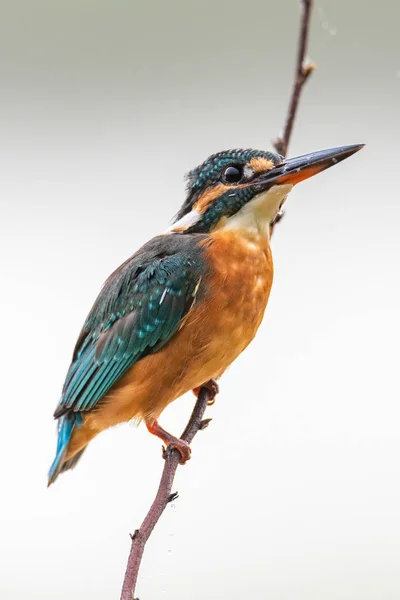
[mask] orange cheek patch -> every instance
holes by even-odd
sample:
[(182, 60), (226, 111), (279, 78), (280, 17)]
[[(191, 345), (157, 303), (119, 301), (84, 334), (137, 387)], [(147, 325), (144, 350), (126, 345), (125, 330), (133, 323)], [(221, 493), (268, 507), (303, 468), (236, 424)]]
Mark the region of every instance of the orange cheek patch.
[(266, 172), (270, 170), (275, 166), (272, 160), (261, 157), (253, 157), (248, 164), (248, 165), (254, 172), (255, 173), (262, 173)]
[(196, 210), (199, 214), (203, 214), (211, 203), (217, 198), (230, 189), (231, 187), (223, 184), (219, 184), (205, 191), (194, 205), (192, 210)]

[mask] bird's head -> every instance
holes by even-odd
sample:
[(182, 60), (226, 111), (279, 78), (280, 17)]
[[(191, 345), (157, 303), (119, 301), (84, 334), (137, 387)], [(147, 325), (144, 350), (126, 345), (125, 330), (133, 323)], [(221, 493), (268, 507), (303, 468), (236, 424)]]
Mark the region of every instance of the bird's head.
[(311, 153), (294, 158), (286, 159), (276, 153), (250, 149), (239, 149), (220, 152), (211, 156), (199, 166), (187, 174), (187, 197), (169, 231), (179, 233), (207, 233), (238, 221), (240, 218), (253, 219), (257, 225), (267, 231), (272, 223), (290, 191), (294, 185), (328, 168), (350, 156), (364, 146), (359, 144), (330, 149)]

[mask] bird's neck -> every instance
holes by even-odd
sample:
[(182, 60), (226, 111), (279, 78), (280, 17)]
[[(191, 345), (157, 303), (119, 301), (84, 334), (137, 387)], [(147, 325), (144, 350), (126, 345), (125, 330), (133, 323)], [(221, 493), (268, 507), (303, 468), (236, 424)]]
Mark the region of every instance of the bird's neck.
[(251, 201), (246, 204), (234, 215), (219, 224), (218, 230), (232, 231), (248, 239), (260, 238), (265, 241), (269, 241), (271, 224), (275, 218), (282, 204), (291, 190), (293, 186), (289, 184), (286, 185), (274, 186), (267, 191), (257, 195)]

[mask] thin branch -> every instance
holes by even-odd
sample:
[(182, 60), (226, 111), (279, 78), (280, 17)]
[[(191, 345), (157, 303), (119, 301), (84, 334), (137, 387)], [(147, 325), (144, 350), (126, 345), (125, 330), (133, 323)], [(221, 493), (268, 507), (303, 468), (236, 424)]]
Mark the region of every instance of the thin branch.
[(294, 81), (285, 124), (282, 136), (277, 138), (274, 142), (274, 146), (278, 153), (284, 156), (287, 155), (288, 148), (291, 137), (302, 89), (312, 72), (317, 67), (314, 63), (306, 60), (311, 15), (313, 0), (299, 0), (301, 8), (301, 20)]
[[(164, 455), (165, 463), (158, 490), (152, 505), (141, 526), (132, 536), (132, 541), (120, 600), (135, 600), (134, 597), (139, 570), (144, 549), (147, 541), (168, 503), (172, 501), (177, 497), (177, 493), (171, 493), (174, 478), (180, 459), (180, 453), (175, 449), (169, 449)], [(298, 107), (301, 92), (304, 85), (315, 67), (314, 63), (306, 62), (306, 57), (312, 4), (312, 0), (299, 0), (302, 12), (294, 82), (286, 120), (282, 136), (277, 138), (274, 142), (274, 147), (281, 155), (286, 156)], [(206, 408), (211, 396), (210, 390), (202, 386), (188, 425), (180, 438), (190, 443), (198, 431), (205, 428), (209, 424), (209, 419), (202, 420)], [(276, 223), (281, 220), (283, 213), (279, 213), (271, 227), (271, 234)]]
[[(296, 58), (295, 75), (285, 123), (283, 130), (283, 134), (274, 140), (273, 145), (277, 152), (286, 158), (301, 94), (304, 85), (313, 71), (316, 67), (315, 63), (306, 59), (308, 44), (311, 15), (313, 0), (299, 0), (301, 11), (300, 29), (299, 33), (297, 54)], [(275, 227), (282, 219), (285, 213), (281, 209), (270, 227), (270, 236), (272, 236)]]
[[(164, 454), (165, 460), (164, 468), (158, 490), (152, 505), (143, 522), (139, 529), (132, 535), (132, 541), (121, 596), (121, 600), (134, 600), (135, 590), (141, 561), (146, 543), (154, 528), (168, 503), (176, 499), (177, 495), (171, 493), (173, 483), (176, 471), (181, 457), (178, 450), (169, 448)], [(211, 397), (210, 392), (207, 388), (202, 387), (189, 421), (181, 437), (190, 444), (198, 431), (205, 428), (209, 423), (210, 419), (203, 420), (203, 416), (208, 403)]]

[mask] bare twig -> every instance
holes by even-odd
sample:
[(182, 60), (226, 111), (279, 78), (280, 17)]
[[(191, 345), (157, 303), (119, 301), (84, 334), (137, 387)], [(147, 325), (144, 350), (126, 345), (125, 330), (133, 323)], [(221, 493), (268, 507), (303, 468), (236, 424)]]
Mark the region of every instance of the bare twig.
[[(165, 463), (158, 490), (152, 505), (140, 528), (131, 535), (132, 541), (120, 600), (135, 600), (134, 597), (140, 564), (146, 543), (154, 528), (168, 503), (177, 498), (177, 493), (171, 493), (173, 482), (180, 458), (179, 452), (175, 449), (168, 449), (164, 456)], [(306, 57), (310, 19), (312, 6), (312, 0), (299, 0), (302, 12), (294, 82), (286, 120), (282, 136), (277, 138), (274, 142), (275, 149), (282, 155), (286, 156), (292, 132), (302, 88), (315, 67), (314, 63), (306, 62)], [(187, 426), (180, 438), (190, 443), (198, 431), (206, 428), (209, 423), (210, 419), (202, 420), (207, 405), (211, 397), (210, 391), (202, 386), (193, 411)], [(283, 213), (279, 213), (271, 227), (271, 234), (275, 224), (281, 220)]]
[(317, 67), (314, 63), (306, 60), (311, 13), (313, 0), (299, 0), (301, 8), (301, 21), (296, 62), (296, 67), (294, 81), (285, 124), (282, 136), (277, 138), (274, 142), (274, 147), (281, 155), (286, 156), (292, 132), (301, 93), (303, 87), (312, 72)]
[[(277, 152), (283, 156), (286, 157), (301, 94), (304, 85), (312, 72), (316, 67), (315, 62), (307, 61), (306, 57), (313, 0), (299, 0), (301, 11), (301, 19), (295, 70), (295, 75), (285, 123), (282, 135), (275, 139), (273, 143)], [(270, 235), (272, 235), (275, 225), (281, 221), (284, 215), (284, 211), (280, 211), (271, 226), (270, 231)]]
[[(143, 522), (139, 529), (132, 535), (132, 541), (121, 596), (121, 600), (134, 600), (134, 596), (139, 569), (145, 545), (167, 504), (177, 498), (177, 494), (171, 492), (175, 475), (180, 459), (180, 455), (177, 449), (169, 449), (165, 454), (165, 463), (158, 490), (152, 505)], [(211, 396), (208, 388), (202, 387), (189, 421), (181, 437), (184, 440), (190, 443), (198, 431), (204, 429), (209, 423), (210, 419), (202, 420), (206, 408)]]

